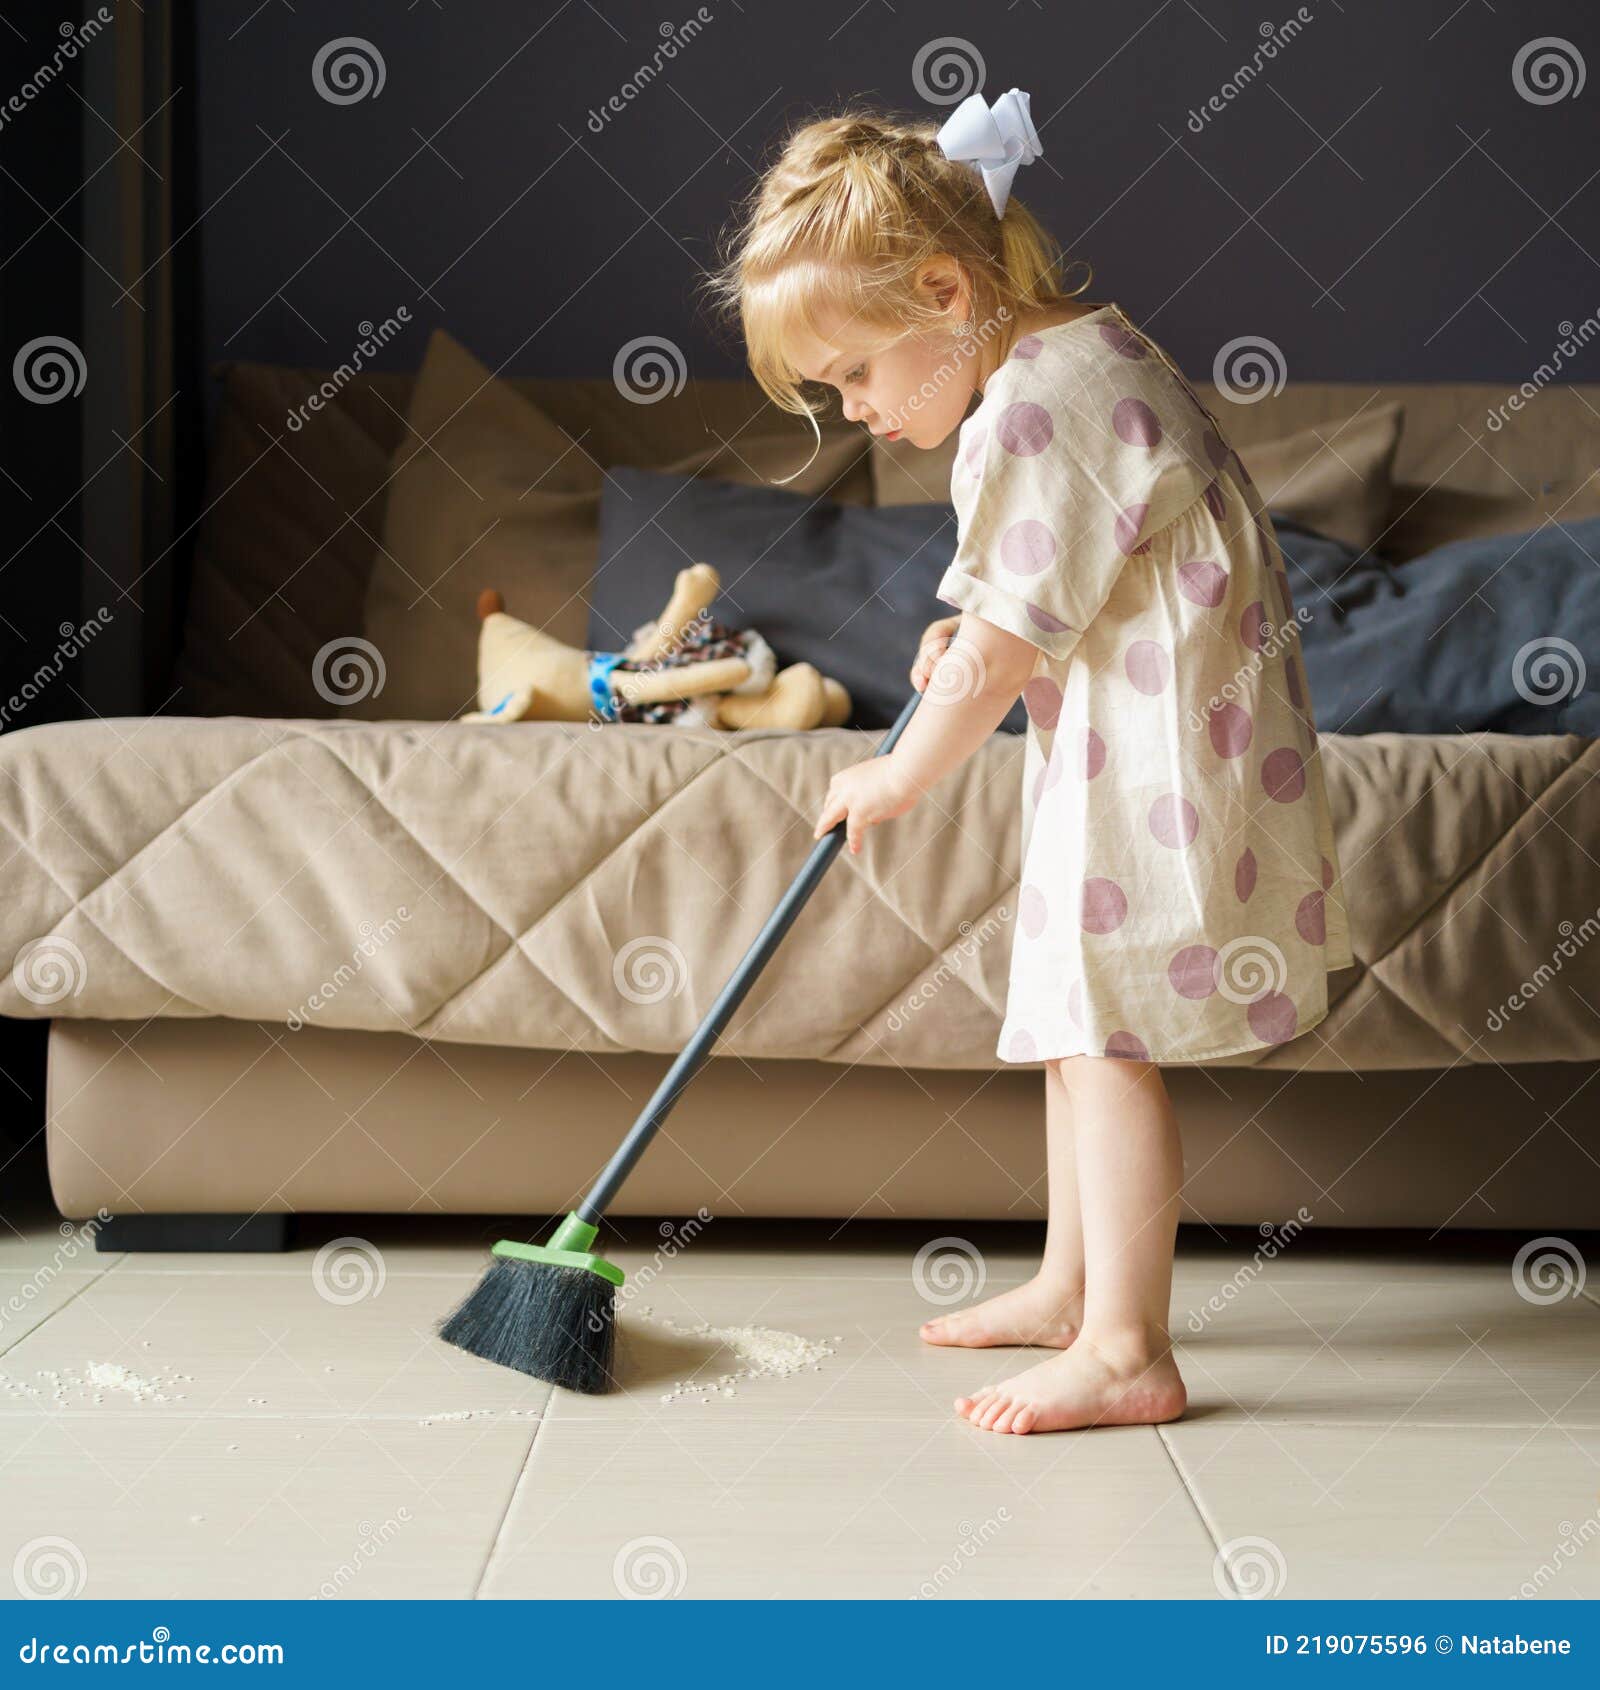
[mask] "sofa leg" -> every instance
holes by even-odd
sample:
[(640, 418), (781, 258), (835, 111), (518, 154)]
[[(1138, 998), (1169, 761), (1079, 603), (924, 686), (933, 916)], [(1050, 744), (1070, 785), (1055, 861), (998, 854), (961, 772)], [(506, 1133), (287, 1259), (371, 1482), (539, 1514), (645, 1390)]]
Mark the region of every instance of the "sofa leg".
[(148, 1251), (171, 1252), (228, 1252), (263, 1253), (287, 1250), (292, 1243), (294, 1216), (286, 1213), (259, 1213), (254, 1215), (138, 1214), (114, 1217), (100, 1225), (95, 1234), (96, 1252)]

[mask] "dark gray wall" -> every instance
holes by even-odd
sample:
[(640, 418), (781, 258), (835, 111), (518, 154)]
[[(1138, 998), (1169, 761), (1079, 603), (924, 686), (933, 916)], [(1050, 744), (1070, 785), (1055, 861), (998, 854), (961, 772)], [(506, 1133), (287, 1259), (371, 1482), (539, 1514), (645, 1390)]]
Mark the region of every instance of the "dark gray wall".
[[(595, 136), (585, 122), (654, 50), (665, 17), (681, 22), (694, 8), (635, 3), (348, 0), (289, 9), (270, 0), (207, 0), (201, 30), (206, 350), (216, 356), (336, 364), (357, 340), (357, 326), (407, 304), (417, 324), (387, 349), (390, 366), (415, 366), (432, 323), (444, 323), (491, 364), (527, 374), (604, 375), (621, 344), (646, 332), (674, 339), (697, 376), (742, 374), (737, 347), (715, 339), (691, 291), (716, 231), (789, 121), (848, 96), (937, 116), (912, 83), (917, 50), (941, 35), (971, 39), (986, 61), (985, 91), (1027, 87), (1047, 154), (1020, 174), (1018, 192), (1096, 274), (1092, 297), (1116, 297), (1195, 372), (1237, 335), (1270, 337), (1298, 380), (1521, 379), (1549, 355), (1563, 322), (1582, 323), (1600, 304), (1600, 85), (1546, 105), (1520, 97), (1512, 78), (1517, 50), (1539, 36), (1565, 37), (1600, 74), (1600, 14), (1591, 1), (1345, 0), (1306, 6), (1313, 21), (1196, 135), (1187, 121), (1256, 50), (1264, 18), (1282, 24), (1297, 9), (1250, 0), (1135, 0), (1103, 7), (1021, 0), (1015, 7), (818, 0), (802, 5), (716, 0), (702, 34)], [(318, 97), (311, 74), (318, 47), (338, 34), (368, 38), (385, 60), (382, 94), (343, 107)], [(1591, 344), (1572, 378), (1600, 379), (1600, 350)]]

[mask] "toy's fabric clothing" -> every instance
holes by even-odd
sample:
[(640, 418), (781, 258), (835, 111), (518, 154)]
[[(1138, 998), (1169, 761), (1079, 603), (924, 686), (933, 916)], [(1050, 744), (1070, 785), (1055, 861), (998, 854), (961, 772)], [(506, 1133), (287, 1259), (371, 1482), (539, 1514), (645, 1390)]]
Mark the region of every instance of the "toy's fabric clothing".
[(960, 537), (937, 596), (1037, 646), (1040, 657), (1023, 693), (1029, 717), (1023, 772), (1023, 858), (1007, 1007), (996, 1054), (1021, 1063), (1084, 1053), (1173, 1062), (1205, 1060), (1284, 1043), (1326, 1015), (1328, 971), (1351, 963), (1341, 878), (1290, 590), (1272, 527), (1250, 478), (1178, 371), (1114, 304), (1019, 339), (961, 428), (952, 484)]

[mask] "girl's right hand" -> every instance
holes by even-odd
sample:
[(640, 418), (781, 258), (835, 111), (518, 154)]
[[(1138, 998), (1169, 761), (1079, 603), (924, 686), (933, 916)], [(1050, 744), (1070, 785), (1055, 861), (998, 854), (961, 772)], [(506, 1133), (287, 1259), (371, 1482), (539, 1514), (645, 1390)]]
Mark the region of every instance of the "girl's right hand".
[(960, 615), (937, 619), (923, 633), (918, 653), (910, 674), (913, 687), (920, 693), (925, 691), (934, 667), (954, 637), (960, 622)]

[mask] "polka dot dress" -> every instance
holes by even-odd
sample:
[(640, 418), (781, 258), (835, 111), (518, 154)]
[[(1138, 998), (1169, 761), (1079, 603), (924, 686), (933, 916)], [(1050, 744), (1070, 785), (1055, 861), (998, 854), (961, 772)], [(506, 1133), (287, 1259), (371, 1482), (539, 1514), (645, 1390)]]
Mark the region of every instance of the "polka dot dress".
[(1023, 855), (1007, 1009), (996, 1054), (1012, 1063), (1086, 1054), (1168, 1062), (1199, 1061), (1284, 1044), (1327, 1014), (1327, 974), (1352, 962), (1341, 881), (1290, 587), (1269, 519), (1242, 464), (1174, 366), (1113, 304), (1019, 339), (962, 426), (951, 488), (960, 528), (956, 554), (938, 589), (938, 597), (1037, 646), (1037, 667), (1022, 692), (1029, 720), (1023, 775)]

